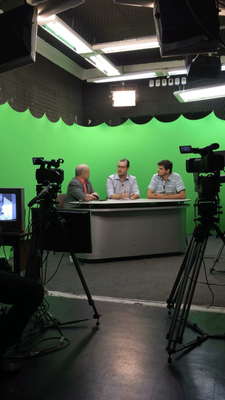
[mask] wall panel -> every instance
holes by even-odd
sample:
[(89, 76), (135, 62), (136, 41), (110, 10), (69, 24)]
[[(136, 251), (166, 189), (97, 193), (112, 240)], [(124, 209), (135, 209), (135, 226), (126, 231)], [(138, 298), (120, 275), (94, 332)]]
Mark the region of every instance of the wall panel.
[[(50, 122), (46, 116), (38, 119), (33, 117), (28, 110), (21, 113), (16, 112), (6, 103), (0, 107), (1, 133), (1, 156), (0, 160), (1, 178), (1, 186), (24, 186), (26, 205), (36, 194), (36, 167), (32, 165), (32, 157), (43, 157), (47, 160), (63, 158), (65, 163), (61, 166), (65, 172), (65, 177), (62, 189), (65, 193), (68, 182), (74, 175), (75, 166), (81, 162), (89, 165), (91, 172), (90, 180), (102, 199), (106, 198), (105, 184), (108, 176), (116, 171), (118, 160), (125, 157), (129, 159), (131, 164), (129, 172), (137, 177), (142, 199), (146, 198), (148, 185), (153, 174), (157, 172), (157, 162), (162, 159), (170, 159), (174, 164), (174, 172), (180, 173), (185, 184), (187, 197), (191, 199), (191, 206), (188, 210), (187, 227), (187, 232), (191, 233), (194, 227), (193, 219), (194, 215), (193, 203), (197, 195), (194, 190), (193, 173), (186, 173), (186, 158), (195, 158), (199, 156), (191, 154), (187, 157), (179, 152), (179, 145), (190, 145), (194, 147), (204, 147), (214, 142), (220, 143), (220, 150), (225, 150), (225, 122), (217, 118), (213, 113), (201, 120), (192, 121), (181, 117), (175, 121), (168, 123), (160, 122), (154, 118), (146, 124), (138, 125), (129, 120), (117, 127), (111, 127), (105, 124), (94, 127), (82, 127), (75, 124), (71, 126), (66, 125), (61, 119), (56, 123)], [(225, 207), (225, 188), (221, 185), (221, 205)], [(225, 219), (222, 214), (221, 221), (221, 229), (225, 230)]]

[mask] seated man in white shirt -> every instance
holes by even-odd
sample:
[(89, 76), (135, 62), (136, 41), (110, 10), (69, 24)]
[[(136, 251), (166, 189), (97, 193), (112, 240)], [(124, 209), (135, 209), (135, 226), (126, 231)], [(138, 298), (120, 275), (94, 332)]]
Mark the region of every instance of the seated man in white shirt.
[(106, 183), (106, 187), (107, 197), (110, 199), (129, 199), (134, 200), (139, 198), (140, 194), (137, 182), (136, 177), (128, 174), (130, 163), (127, 159), (122, 159), (118, 162), (117, 169), (117, 173), (109, 176)]
[(185, 192), (185, 188), (182, 180), (179, 174), (172, 172), (172, 167), (173, 165), (171, 161), (167, 160), (163, 160), (157, 163), (158, 167), (158, 173), (153, 176), (150, 183), (148, 187), (147, 197), (150, 199), (185, 199), (186, 195)]

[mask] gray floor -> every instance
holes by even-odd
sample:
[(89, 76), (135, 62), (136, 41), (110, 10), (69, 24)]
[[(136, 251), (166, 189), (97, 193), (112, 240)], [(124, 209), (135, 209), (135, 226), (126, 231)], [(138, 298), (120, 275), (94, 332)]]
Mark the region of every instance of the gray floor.
[[(165, 349), (168, 345), (167, 335), (171, 328), (172, 315), (168, 314), (166, 304), (183, 259), (183, 255), (176, 255), (168, 257), (154, 257), (136, 260), (117, 261), (81, 264), (80, 267), (100, 317), (100, 326), (97, 328), (92, 305), (89, 305), (85, 295), (80, 299), (85, 292), (74, 266), (66, 253), (59, 267), (60, 254), (51, 254), (48, 261), (46, 281), (55, 273), (54, 277), (46, 284), (47, 295), (46, 300), (49, 304), (51, 314), (62, 323), (87, 318), (87, 321), (62, 326), (63, 335), (71, 344), (63, 350), (42, 356), (30, 358), (22, 362), (23, 368), (18, 375), (9, 379), (2, 379), (2, 399), (65, 400), (185, 400), (191, 398), (195, 400), (220, 400), (225, 398), (225, 339), (209, 338), (195, 348), (183, 348), (200, 335), (186, 325), (183, 335), (183, 344), (176, 343), (176, 351), (172, 356), (172, 363), (168, 363), (168, 353)], [(225, 261), (222, 254), (212, 273), (210, 271), (221, 244), (219, 239), (210, 236), (201, 270), (188, 321), (194, 323), (208, 335), (224, 335), (225, 321), (224, 305)], [(58, 342), (61, 336), (60, 332), (50, 329), (40, 337), (31, 339), (32, 344), (43, 338), (48, 339), (37, 346), (36, 351), (47, 350)], [(214, 307), (208, 308), (212, 303)]]
[[(87, 263), (80, 263), (80, 267), (87, 283), (90, 291), (93, 296), (104, 296), (118, 298), (146, 300), (154, 302), (164, 302), (168, 299), (177, 275), (181, 267), (184, 255), (180, 255), (153, 257), (121, 261), (115, 261)], [(204, 256), (204, 262), (201, 268), (193, 300), (193, 304), (206, 306), (225, 307), (224, 287), (225, 283), (225, 250), (223, 250), (219, 259), (215, 266), (215, 271), (210, 274), (210, 269), (214, 264), (214, 260), (217, 256), (222, 243), (220, 239), (214, 236), (209, 238)], [(74, 264), (70, 262), (68, 254), (65, 254), (59, 266), (62, 253), (51, 253), (48, 262), (47, 267), (43, 268), (45, 276), (46, 288), (49, 290), (79, 294), (84, 292), (81, 282), (77, 274)], [(189, 244), (190, 237), (187, 238)]]

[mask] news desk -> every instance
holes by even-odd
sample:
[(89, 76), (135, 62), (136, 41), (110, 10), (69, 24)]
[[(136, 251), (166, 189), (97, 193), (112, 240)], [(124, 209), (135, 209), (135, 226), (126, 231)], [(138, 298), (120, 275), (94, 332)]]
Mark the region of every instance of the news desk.
[(91, 218), (92, 253), (88, 253), (76, 254), (80, 259), (89, 260), (96, 260), (143, 256), (160, 254), (179, 253), (184, 253), (186, 249), (186, 211), (189, 199), (180, 200), (161, 200), (140, 199), (136, 200), (114, 200), (83, 202), (71, 202), (71, 208), (91, 211)]

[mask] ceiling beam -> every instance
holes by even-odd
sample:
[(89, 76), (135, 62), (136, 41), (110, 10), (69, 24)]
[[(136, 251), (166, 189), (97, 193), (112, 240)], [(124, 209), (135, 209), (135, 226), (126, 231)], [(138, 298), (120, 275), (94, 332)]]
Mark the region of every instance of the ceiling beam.
[(36, 50), (38, 54), (40, 54), (47, 59), (60, 67), (81, 80), (83, 79), (84, 71), (85, 70), (68, 57), (46, 42), (38, 36), (37, 39), (37, 45)]
[[(38, 15), (39, 15), (46, 18), (54, 14), (58, 14), (59, 13), (67, 10), (71, 8), (74, 8), (84, 3), (86, 1), (84, 0), (64, 0), (66, 1), (58, 0), (48, 0), (47, 2), (41, 3), (38, 5)], [(40, 3), (37, 0), (36, 3)]]

